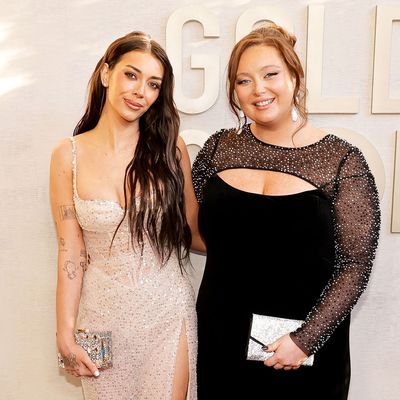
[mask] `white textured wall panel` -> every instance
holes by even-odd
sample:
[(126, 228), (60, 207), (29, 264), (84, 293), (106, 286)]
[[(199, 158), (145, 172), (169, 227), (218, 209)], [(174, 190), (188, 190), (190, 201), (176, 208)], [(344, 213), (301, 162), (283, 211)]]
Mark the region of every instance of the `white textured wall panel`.
[[(220, 128), (232, 126), (235, 122), (227, 106), (225, 84), (226, 66), (230, 51), (235, 42), (236, 24), (242, 14), (253, 7), (278, 7), (293, 24), (298, 40), (297, 49), (305, 66), (308, 5), (324, 5), (324, 24), (321, 85), (321, 97), (358, 98), (358, 114), (312, 114), (311, 119), (316, 126), (345, 128), (363, 135), (374, 147), (382, 160), (384, 168), (382, 207), (382, 227), (380, 245), (369, 287), (353, 313), (351, 334), (352, 376), (349, 400), (400, 400), (400, 394), (400, 311), (400, 233), (391, 233), (395, 135), (400, 129), (400, 114), (371, 114), (376, 5), (400, 7), (400, 0), (338, 0), (334, 1), (292, 0), (221, 0), (205, 1), (165, 0), (161, 1), (111, 0), (20, 0), (16, 2), (0, 0), (0, 119), (1, 123), (0, 192), (1, 197), (0, 262), (1, 323), (0, 338), (0, 399), (15, 400), (82, 400), (79, 382), (59, 372), (56, 361), (55, 330), (56, 245), (48, 198), (48, 169), (51, 150), (61, 138), (70, 135), (83, 110), (88, 79), (96, 63), (112, 40), (132, 30), (144, 30), (165, 46), (167, 20), (178, 8), (189, 5), (201, 5), (216, 16), (219, 26), (219, 37), (203, 38), (203, 27), (197, 22), (187, 22), (182, 28), (182, 91), (185, 96), (198, 97), (203, 91), (203, 71), (189, 69), (190, 57), (199, 53), (220, 58), (219, 98), (207, 111), (197, 114), (182, 114), (181, 129), (203, 131), (192, 136), (203, 138)], [(400, 99), (400, 22), (394, 22), (390, 56), (390, 96)], [(204, 260), (201, 256), (193, 256), (195, 286), (200, 282)]]

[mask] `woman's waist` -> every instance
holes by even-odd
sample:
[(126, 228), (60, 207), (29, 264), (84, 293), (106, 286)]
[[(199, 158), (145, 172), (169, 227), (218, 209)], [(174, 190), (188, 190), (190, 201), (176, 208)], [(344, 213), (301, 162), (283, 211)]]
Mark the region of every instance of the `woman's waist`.
[(334, 271), (335, 259), (334, 254), (330, 250), (316, 249), (292, 251), (286, 249), (278, 252), (276, 248), (272, 249), (268, 246), (253, 248), (246, 251), (238, 246), (224, 250), (212, 246), (208, 249), (206, 263), (203, 277), (203, 281), (217, 281), (223, 284), (250, 284), (254, 281), (275, 282), (281, 282), (288, 283), (292, 282), (317, 284), (319, 282), (326, 282), (332, 275)]
[(178, 285), (185, 285), (189, 280), (186, 274), (182, 274), (178, 262), (171, 258), (165, 263), (161, 263), (158, 259), (128, 254), (119, 254), (114, 256), (102, 257), (99, 256), (91, 257), (89, 253), (89, 262), (85, 271), (83, 281), (83, 290), (87, 287), (97, 291), (96, 286), (103, 287), (111, 287), (118, 286), (131, 288), (136, 287), (140, 284), (155, 285), (158, 287), (164, 285), (171, 286)]
[(253, 313), (300, 319), (305, 318), (312, 308), (316, 304), (328, 282), (328, 278), (312, 281), (293, 279), (289, 276), (282, 276), (276, 280), (273, 274), (261, 276), (254, 274), (243, 275), (233, 278), (226, 274), (217, 276), (205, 275), (199, 289), (197, 302), (198, 310), (204, 313), (215, 313), (226, 312), (233, 314), (240, 310), (246, 313)]
[(304, 320), (312, 308), (315, 303), (314, 299), (299, 298), (295, 299), (277, 298), (273, 296), (268, 296), (267, 291), (256, 297), (249, 292), (243, 292), (238, 293), (234, 296), (225, 293), (226, 296), (214, 295), (200, 291), (197, 298), (196, 309), (199, 317), (214, 319), (218, 320), (224, 324), (235, 324), (234, 320), (251, 318), (252, 314), (267, 315), (276, 317), (293, 319)]
[(161, 264), (160, 258), (157, 252), (153, 250), (149, 245), (142, 248), (134, 247), (127, 241), (123, 243), (120, 242), (111, 244), (112, 243), (100, 243), (97, 241), (91, 241), (85, 240), (85, 246), (88, 257), (89, 264), (104, 265), (123, 263), (129, 263), (133, 265), (140, 263), (141, 264), (146, 264), (150, 263), (154, 264)]

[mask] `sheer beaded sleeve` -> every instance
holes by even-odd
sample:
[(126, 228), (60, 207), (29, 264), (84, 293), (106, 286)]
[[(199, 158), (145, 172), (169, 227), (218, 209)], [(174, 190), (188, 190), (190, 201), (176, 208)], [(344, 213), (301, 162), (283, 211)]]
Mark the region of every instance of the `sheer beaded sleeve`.
[(332, 201), (332, 209), (334, 221), (336, 262), (335, 271), (316, 304), (307, 317), (303, 326), (291, 334), (292, 340), (304, 351), (308, 354), (313, 354), (319, 350), (340, 323), (349, 313), (366, 287), (370, 274), (379, 236), (380, 218), (379, 199), (374, 179), (362, 154), (358, 149), (351, 147), (349, 151), (340, 164), (338, 174), (334, 184), (334, 195)]
[(221, 130), (209, 137), (202, 148), (199, 152), (193, 164), (192, 171), (192, 176), (194, 189), (196, 197), (199, 203), (203, 202), (202, 201), (203, 195), (203, 188), (206, 182), (216, 171), (212, 164), (212, 160), (220, 139), (221, 135), (225, 130)]

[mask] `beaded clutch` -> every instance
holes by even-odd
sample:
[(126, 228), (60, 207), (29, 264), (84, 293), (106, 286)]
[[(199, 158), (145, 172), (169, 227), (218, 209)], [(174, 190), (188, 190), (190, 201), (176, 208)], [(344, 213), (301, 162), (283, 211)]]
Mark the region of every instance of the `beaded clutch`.
[[(265, 352), (262, 348), (267, 345), (274, 342), (279, 338), (295, 330), (301, 326), (304, 321), (298, 320), (281, 318), (263, 315), (253, 314), (252, 317), (252, 321), (247, 350), (247, 360), (264, 361), (273, 355), (274, 353)], [(314, 355), (312, 355), (301, 365), (308, 366), (313, 366)]]
[[(112, 342), (111, 331), (94, 331), (92, 332), (88, 329), (77, 329), (74, 334), (76, 343), (82, 347), (88, 354), (90, 358), (98, 369), (106, 369), (112, 367)], [(59, 367), (64, 368), (64, 362), (60, 354), (58, 354)]]

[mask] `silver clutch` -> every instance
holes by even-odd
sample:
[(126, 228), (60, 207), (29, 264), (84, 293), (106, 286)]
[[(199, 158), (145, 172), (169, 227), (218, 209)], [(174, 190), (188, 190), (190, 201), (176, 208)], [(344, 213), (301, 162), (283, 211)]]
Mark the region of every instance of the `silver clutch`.
[[(300, 320), (288, 319), (262, 315), (254, 314), (252, 316), (252, 322), (247, 351), (247, 360), (264, 361), (273, 355), (273, 353), (268, 353), (262, 350), (263, 347), (274, 342), (279, 338), (284, 335), (294, 331), (302, 325), (304, 321)], [(312, 355), (301, 365), (309, 366), (313, 366), (314, 355)]]
[[(77, 329), (74, 334), (76, 343), (82, 347), (88, 354), (90, 358), (99, 369), (104, 369), (111, 368), (113, 363), (112, 356), (112, 335), (111, 331), (91, 331), (88, 329)], [(63, 357), (58, 352), (58, 363), (60, 368), (65, 368)]]

